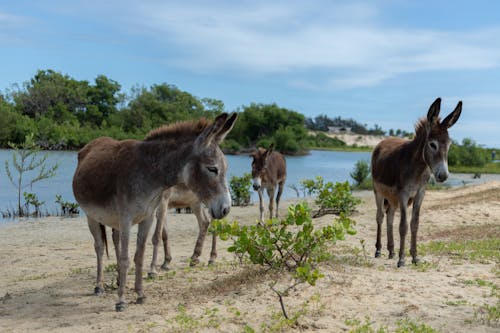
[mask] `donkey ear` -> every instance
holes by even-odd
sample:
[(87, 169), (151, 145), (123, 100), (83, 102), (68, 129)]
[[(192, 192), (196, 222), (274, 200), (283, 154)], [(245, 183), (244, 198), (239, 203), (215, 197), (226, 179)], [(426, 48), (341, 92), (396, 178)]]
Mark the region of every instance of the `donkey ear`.
[(202, 149), (210, 145), (212, 141), (221, 130), (224, 126), (227, 118), (228, 117), (227, 113), (223, 113), (214, 120), (213, 124), (204, 129), (198, 136), (195, 141), (194, 145), (196, 149)]
[(221, 143), (234, 126), (235, 122), (237, 118), (238, 114), (235, 112), (227, 119), (222, 127), (217, 134), (215, 139), (217, 143)]
[(428, 112), (427, 117), (428, 122), (431, 123), (431, 124), (437, 120), (440, 110), (441, 102), (441, 98), (438, 97), (431, 105)]
[(273, 153), (274, 147), (274, 143), (271, 143), (268, 149), (267, 148), (267, 152), (268, 156), (272, 151)]
[(454, 111), (451, 113), (442, 121), (441, 126), (446, 127), (444, 128), (449, 128), (454, 125), (459, 118), (461, 114), (462, 108), (462, 101), (459, 101)]

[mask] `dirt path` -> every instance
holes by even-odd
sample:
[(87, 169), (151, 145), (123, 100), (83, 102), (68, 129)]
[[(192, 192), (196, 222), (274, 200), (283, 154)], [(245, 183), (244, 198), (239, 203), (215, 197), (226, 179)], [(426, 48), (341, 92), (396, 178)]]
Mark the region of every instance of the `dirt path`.
[[(193, 215), (171, 214), (169, 228), (173, 257), (172, 270), (162, 274), (158, 280), (145, 282), (147, 305), (137, 305), (132, 302), (125, 313), (115, 313), (116, 290), (112, 289), (115, 273), (107, 272), (108, 291), (104, 297), (92, 296), (95, 277), (95, 256), (91, 236), (84, 219), (67, 219), (53, 218), (0, 225), (0, 332), (244, 332), (277, 331), (281, 322), (275, 315), (280, 313), (278, 300), (268, 286), (271, 278), (257, 269), (236, 265), (232, 256), (225, 250), (229, 244), (219, 241), (218, 265), (188, 268), (188, 260), (192, 253), (197, 233), (197, 224)], [(373, 259), (375, 236), (375, 208), (371, 191), (355, 193), (364, 200), (355, 216), (357, 233), (335, 247), (336, 258), (320, 267), (325, 275), (315, 287), (300, 286), (285, 299), (290, 314), (303, 310), (297, 327), (287, 327), (282, 331), (343, 332), (353, 329), (345, 320), (369, 318), (369, 326), (375, 329), (383, 325), (393, 330), (399, 321), (407, 318), (445, 332), (498, 332), (500, 326), (479, 320), (485, 305), (494, 305), (497, 299), (492, 293), (493, 286), (500, 287), (500, 263), (492, 260), (470, 260), (448, 255), (423, 255), (424, 263), (416, 269), (407, 261), (407, 267), (396, 269), (396, 260), (388, 260), (385, 248), (381, 259)], [(500, 181), (480, 185), (427, 193), (421, 215), (420, 243), (442, 240), (484, 239), (486, 235), (500, 238)], [(233, 209), (229, 217), (250, 224), (258, 217), (258, 206)], [(205, 264), (208, 260), (210, 242), (207, 238), (201, 260)], [(133, 278), (130, 274), (127, 299), (134, 300)], [(330, 222), (334, 216), (324, 216), (315, 221), (319, 226)], [(111, 268), (115, 261), (113, 255), (104, 263)], [(284, 214), (292, 200), (282, 204)], [(148, 246), (147, 259), (151, 258), (151, 246)], [(395, 241), (399, 244), (396, 226)], [(365, 244), (366, 258), (361, 241)]]

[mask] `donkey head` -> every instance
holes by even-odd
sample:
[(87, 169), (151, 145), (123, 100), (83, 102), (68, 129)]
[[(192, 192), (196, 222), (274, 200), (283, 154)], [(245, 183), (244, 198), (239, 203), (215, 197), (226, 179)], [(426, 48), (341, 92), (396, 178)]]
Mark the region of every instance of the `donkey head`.
[(253, 159), (252, 164), (252, 168), (253, 186), (254, 190), (259, 190), (262, 185), (262, 179), (266, 177), (267, 160), (273, 150), (273, 143), (267, 150), (263, 148), (259, 148), (250, 155)]
[(188, 162), (182, 172), (183, 181), (190, 190), (195, 193), (198, 197), (209, 209), (213, 218), (219, 219), (225, 216), (229, 213), (231, 205), (231, 199), (227, 184), (226, 176), (227, 164), (226, 159), (219, 145), (234, 125), (237, 116), (236, 112), (229, 117), (227, 113), (223, 113), (216, 118), (213, 124), (204, 129), (195, 140), (192, 154)]
[(437, 98), (430, 107), (427, 116), (427, 121), (425, 125), (426, 135), (423, 151), (423, 156), (425, 161), (433, 173), (437, 181), (442, 182), (446, 180), (449, 176), (448, 165), (448, 151), (450, 147), (451, 141), (449, 137), (447, 129), (454, 125), (460, 116), (462, 108), (462, 101), (459, 101), (454, 111), (451, 113), (441, 122), (439, 116), (441, 102), (441, 98)]

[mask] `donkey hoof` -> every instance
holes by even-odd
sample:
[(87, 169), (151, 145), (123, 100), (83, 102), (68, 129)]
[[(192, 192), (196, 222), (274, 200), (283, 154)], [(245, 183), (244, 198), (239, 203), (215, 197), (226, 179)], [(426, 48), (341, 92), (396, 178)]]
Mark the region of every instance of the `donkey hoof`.
[(115, 304), (115, 309), (117, 312), (121, 312), (125, 310), (127, 306), (125, 302), (120, 302)]
[(405, 266), (405, 262), (404, 259), (400, 259), (397, 264), (398, 269), (399, 268)]
[(145, 304), (146, 300), (146, 296), (140, 296), (142, 297), (138, 297), (136, 301), (136, 304), (141, 304), (139, 305)]
[(418, 265), (420, 263), (420, 259), (418, 257), (414, 257), (412, 260), (412, 263), (416, 265)]
[(200, 262), (201, 261), (197, 258), (191, 258), (189, 264), (189, 266), (194, 267), (192, 266), (197, 266)]
[(375, 258), (379, 258), (381, 255), (381, 251), (380, 250), (376, 250), (375, 254)]
[(150, 279), (156, 279), (158, 276), (159, 275), (155, 272), (148, 272), (147, 276), (149, 280)]
[(94, 294), (97, 296), (102, 296), (104, 293), (104, 289), (100, 287), (96, 286), (94, 290)]
[(393, 259), (394, 257), (394, 253), (393, 252), (389, 252), (389, 256), (388, 257), (389, 259)]
[(210, 259), (208, 262), (208, 263), (209, 266), (213, 266), (215, 264), (215, 260), (214, 259)]

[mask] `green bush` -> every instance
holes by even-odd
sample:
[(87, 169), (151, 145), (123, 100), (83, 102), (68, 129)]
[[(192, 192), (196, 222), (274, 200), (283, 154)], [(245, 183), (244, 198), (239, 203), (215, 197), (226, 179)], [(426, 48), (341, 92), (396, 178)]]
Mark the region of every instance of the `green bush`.
[(350, 173), (350, 176), (354, 179), (356, 183), (354, 184), (357, 186), (361, 186), (361, 185), (367, 178), (370, 172), (370, 170), (369, 163), (365, 160), (358, 160), (355, 165), (355, 166), (354, 170)]
[(491, 153), (489, 150), (479, 147), (472, 139), (468, 138), (464, 138), (461, 146), (455, 143), (451, 145), (448, 155), (448, 162), (450, 166), (468, 166), (483, 167), (487, 163), (491, 161)]
[(233, 244), (228, 247), (228, 251), (234, 253), (243, 261), (248, 260), (254, 264), (265, 266), (274, 271), (280, 272), (284, 271), (291, 272), (296, 282), (291, 286), (282, 291), (275, 289), (276, 282), (270, 286), (279, 296), (284, 316), (288, 318), (285, 311), (282, 297), (286, 295), (288, 290), (300, 283), (307, 283), (313, 286), (322, 275), (316, 265), (330, 257), (329, 246), (334, 244), (339, 240), (344, 240), (346, 234), (355, 234), (354, 221), (342, 214), (330, 224), (321, 228), (315, 228), (311, 216), (311, 210), (305, 202), (288, 207), (288, 216), (284, 220), (271, 219), (259, 224), (248, 226), (242, 226), (236, 221), (231, 223), (226, 220), (217, 220), (212, 222), (211, 229), (223, 240), (231, 239)]
[(353, 196), (351, 190), (349, 183), (347, 181), (342, 183), (338, 182), (334, 184), (331, 182), (325, 183), (319, 191), (315, 202), (319, 206), (319, 210), (315, 216), (318, 217), (328, 213), (339, 214), (349, 214), (353, 212), (361, 200)]
[(251, 173), (245, 173), (242, 177), (234, 176), (230, 179), (230, 188), (232, 203), (233, 206), (247, 206), (250, 202), (251, 192), (250, 194), (251, 180)]
[(302, 190), (304, 194), (304, 196), (308, 195), (310, 196), (318, 193), (320, 189), (324, 186), (324, 181), (322, 177), (321, 176), (317, 176), (316, 175), (315, 180), (309, 179), (304, 179), (300, 180), (300, 185)]

